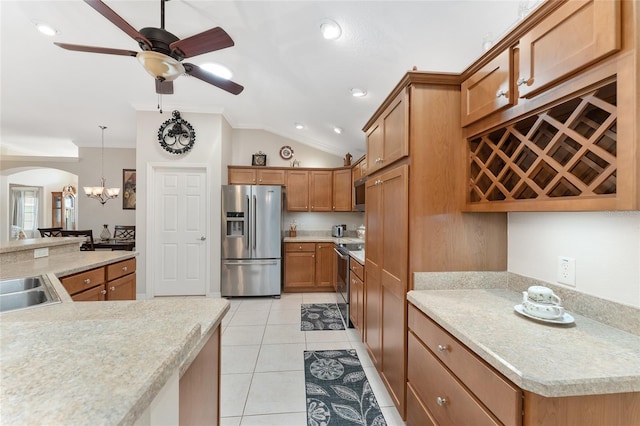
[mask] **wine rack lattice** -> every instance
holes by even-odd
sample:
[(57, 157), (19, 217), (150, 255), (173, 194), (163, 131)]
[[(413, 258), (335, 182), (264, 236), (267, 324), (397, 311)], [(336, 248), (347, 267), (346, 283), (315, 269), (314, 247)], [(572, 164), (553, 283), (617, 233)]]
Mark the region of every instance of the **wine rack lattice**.
[(599, 197), (616, 193), (617, 147), (616, 122), (617, 118), (616, 97), (616, 83), (613, 82), (510, 125), (469, 140), (470, 160), (470, 203), (540, 199), (550, 199), (560, 197)]

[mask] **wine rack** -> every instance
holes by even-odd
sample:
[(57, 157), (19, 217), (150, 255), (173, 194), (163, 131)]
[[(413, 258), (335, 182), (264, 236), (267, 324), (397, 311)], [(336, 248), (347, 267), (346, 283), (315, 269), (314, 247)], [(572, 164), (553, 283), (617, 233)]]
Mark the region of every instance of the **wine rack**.
[(469, 175), (470, 179), (468, 199), (471, 204), (506, 201), (556, 199), (563, 197), (610, 197), (616, 195), (617, 151), (617, 103), (616, 82), (614, 81), (511, 124), (470, 139), (467, 144), (470, 152)]

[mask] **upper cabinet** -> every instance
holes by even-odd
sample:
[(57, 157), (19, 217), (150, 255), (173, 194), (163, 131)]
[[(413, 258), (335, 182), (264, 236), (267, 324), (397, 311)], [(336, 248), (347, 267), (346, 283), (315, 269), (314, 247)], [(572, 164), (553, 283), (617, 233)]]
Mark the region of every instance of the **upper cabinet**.
[(352, 179), (352, 172), (351, 168), (344, 168), (342, 169), (337, 169), (333, 171), (333, 195), (332, 193), (333, 203), (332, 210), (336, 212), (348, 212), (353, 210), (352, 199), (353, 186)]
[(366, 175), (370, 174), (404, 157), (408, 156), (409, 152), (407, 117), (408, 100), (406, 91), (401, 91), (390, 103), (384, 111), (373, 124), (367, 124), (366, 128), (368, 129), (366, 133), (367, 143), (367, 154)]
[(286, 185), (287, 189), (286, 202), (288, 211), (331, 212), (333, 205), (332, 206), (333, 171), (329, 170), (286, 170)]
[(640, 151), (637, 146), (640, 128), (638, 97), (640, 82), (638, 75), (639, 3), (631, 1), (568, 0), (560, 2), (546, 2), (463, 74), (461, 105), (463, 133), (468, 154), (466, 201), (466, 211), (555, 211), (636, 210), (640, 208)]
[(557, 81), (592, 63), (597, 61), (619, 50), (621, 45), (620, 2), (608, 0), (573, 0), (567, 2), (521, 37), (519, 44), (519, 75), (517, 81), (519, 96), (528, 98), (535, 95)]
[(228, 180), (229, 184), (251, 185), (274, 185), (285, 186), (285, 169), (252, 167), (234, 166), (228, 166)]

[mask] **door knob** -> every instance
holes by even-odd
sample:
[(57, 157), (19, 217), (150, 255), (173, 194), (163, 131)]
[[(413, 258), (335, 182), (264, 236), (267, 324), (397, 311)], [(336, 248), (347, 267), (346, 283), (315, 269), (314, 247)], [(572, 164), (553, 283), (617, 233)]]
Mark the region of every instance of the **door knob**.
[(205, 241), (206, 239), (206, 237), (205, 236), (201, 236), (199, 239), (202, 241)]

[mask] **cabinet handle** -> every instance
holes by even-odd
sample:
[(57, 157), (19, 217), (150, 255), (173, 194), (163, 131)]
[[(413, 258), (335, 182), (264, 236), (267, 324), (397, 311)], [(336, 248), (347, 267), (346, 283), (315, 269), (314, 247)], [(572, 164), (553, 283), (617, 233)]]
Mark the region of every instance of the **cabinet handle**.
[(448, 345), (438, 345), (437, 348), (438, 351), (441, 352), (447, 352), (448, 350)]
[(302, 250), (302, 246), (299, 246), (299, 250)]
[(443, 406), (447, 403), (447, 399), (443, 397), (437, 397), (436, 400), (437, 405), (439, 406)]
[(100, 293), (103, 295), (104, 295), (108, 292), (107, 291), (103, 289)]
[(528, 83), (529, 79), (521, 78), (517, 80), (517, 86), (521, 86), (527, 83)]
[(83, 283), (88, 284), (92, 281), (88, 278), (83, 281), (85, 282)]
[(122, 267), (122, 271), (126, 272), (128, 270), (127, 266), (123, 266), (125, 267)]
[(497, 99), (498, 98), (503, 97), (507, 97), (508, 95), (508, 91), (502, 90), (504, 89), (500, 89), (496, 94)]
[(315, 254), (312, 254), (311, 257), (314, 258), (315, 256)]
[(114, 286), (110, 287), (111, 292), (112, 291), (115, 291), (116, 290), (115, 286)]

